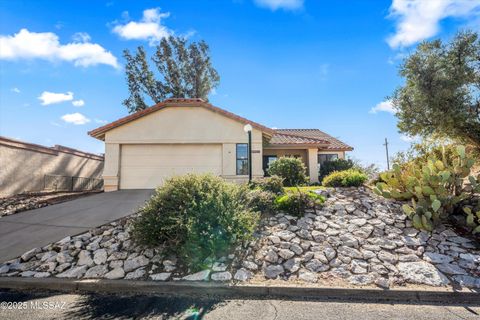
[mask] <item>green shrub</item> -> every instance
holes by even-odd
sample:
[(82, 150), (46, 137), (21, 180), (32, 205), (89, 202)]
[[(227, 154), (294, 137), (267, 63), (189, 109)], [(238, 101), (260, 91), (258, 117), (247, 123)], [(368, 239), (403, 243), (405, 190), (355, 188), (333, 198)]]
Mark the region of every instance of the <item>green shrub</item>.
[(267, 191), (278, 195), (283, 193), (283, 178), (280, 177), (276, 175), (271, 176), (263, 178), (255, 179), (250, 182), (250, 188), (253, 189), (258, 189), (263, 191)]
[(304, 164), (301, 159), (290, 157), (281, 157), (270, 164), (268, 172), (271, 176), (276, 175), (284, 179), (282, 183), (286, 186), (293, 186), (302, 185), (307, 182), (306, 169)]
[[(480, 193), (480, 185), (478, 177), (469, 176), (471, 168), (475, 162), (474, 158), (466, 155), (465, 147), (460, 145), (455, 148), (453, 153), (445, 151), (439, 157), (437, 153), (431, 153), (429, 159), (423, 162), (417, 161), (411, 161), (400, 165), (395, 163), (392, 170), (385, 172), (380, 175), (382, 182), (377, 183), (374, 192), (387, 198), (393, 198), (399, 200), (411, 200), (412, 205), (404, 204), (402, 208), (406, 215), (413, 221), (413, 225), (417, 228), (432, 231), (437, 224), (454, 213), (462, 213), (466, 215), (466, 224), (476, 233), (480, 232), (480, 215), (470, 208), (463, 205), (464, 201), (473, 198), (473, 193)], [(467, 177), (473, 189), (473, 192), (467, 192), (464, 187), (464, 181)]]
[(277, 196), (277, 195), (272, 192), (268, 191), (264, 191), (259, 189), (254, 189), (247, 193), (246, 200), (249, 208), (254, 211), (258, 211), (264, 213), (271, 213), (275, 211), (275, 207), (274, 202)]
[(367, 176), (363, 173), (353, 169), (348, 169), (350, 170), (338, 171), (333, 172), (324, 178), (321, 184), (326, 187), (356, 187), (360, 186), (367, 180)]
[(133, 223), (133, 237), (140, 244), (152, 247), (165, 245), (167, 249), (179, 255), (190, 269), (195, 270), (202, 269), (207, 258), (215, 258), (228, 252), (232, 247), (241, 241), (250, 238), (259, 221), (259, 214), (248, 208), (245, 202), (247, 188), (226, 182), (222, 178), (211, 175), (200, 175), (189, 174), (168, 179), (162, 187), (158, 188), (153, 196), (141, 211), (140, 215)]
[(319, 176), (320, 174), (320, 179), (322, 179), (326, 176), (335, 171), (342, 171), (347, 170), (353, 167), (354, 166), (354, 162), (352, 160), (348, 159), (336, 159), (334, 160), (326, 161), (321, 164), (320, 169)]
[(324, 203), (326, 199), (322, 196), (310, 191), (305, 192), (298, 190), (296, 191), (288, 191), (286, 194), (278, 196), (275, 200), (275, 205), (277, 209), (284, 211), (297, 216), (302, 216), (305, 212), (305, 210), (310, 209), (316, 210), (316, 207)]

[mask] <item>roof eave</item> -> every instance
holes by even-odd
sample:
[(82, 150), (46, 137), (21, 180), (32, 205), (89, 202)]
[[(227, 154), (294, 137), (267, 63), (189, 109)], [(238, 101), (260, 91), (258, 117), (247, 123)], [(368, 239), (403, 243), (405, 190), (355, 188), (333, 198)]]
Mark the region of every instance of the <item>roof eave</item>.
[(122, 118), (88, 132), (89, 135), (100, 140), (104, 141), (105, 133), (118, 127), (154, 112), (158, 111), (167, 107), (174, 107), (197, 106), (204, 107), (213, 112), (217, 112), (238, 122), (245, 124), (249, 124), (269, 137), (273, 136), (274, 130), (230, 112), (205, 102), (195, 101), (187, 103), (182, 103), (170, 102), (160, 102), (153, 106)]

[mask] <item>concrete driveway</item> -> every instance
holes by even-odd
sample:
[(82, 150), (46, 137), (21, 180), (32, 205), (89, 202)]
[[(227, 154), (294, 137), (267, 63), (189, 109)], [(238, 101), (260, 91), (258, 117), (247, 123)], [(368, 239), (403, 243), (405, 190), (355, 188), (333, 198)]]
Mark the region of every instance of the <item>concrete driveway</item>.
[(37, 209), (31, 210), (0, 218), (0, 262), (14, 258), (35, 247), (41, 247), (70, 235), (75, 235), (133, 213), (153, 194), (153, 190), (123, 190), (119, 191), (97, 194)]

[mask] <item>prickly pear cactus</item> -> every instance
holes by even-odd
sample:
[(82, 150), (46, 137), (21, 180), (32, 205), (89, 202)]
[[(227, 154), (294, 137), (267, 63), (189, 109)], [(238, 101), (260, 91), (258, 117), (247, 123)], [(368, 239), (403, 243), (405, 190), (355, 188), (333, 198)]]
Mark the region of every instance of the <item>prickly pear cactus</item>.
[[(473, 158), (467, 157), (464, 146), (457, 146), (454, 159), (450, 165), (445, 160), (445, 155), (440, 159), (433, 157), (421, 165), (410, 163), (399, 165), (394, 163), (392, 170), (382, 173), (380, 177), (383, 182), (379, 182), (374, 189), (375, 193), (384, 197), (399, 200), (410, 200), (411, 204), (404, 204), (402, 208), (405, 213), (412, 221), (415, 228), (432, 231), (439, 222), (460, 208), (462, 201), (480, 192), (479, 177), (469, 176), (471, 169), (475, 162)], [(480, 210), (473, 212), (471, 208), (463, 208), (468, 226), (472, 228), (474, 233), (480, 232)], [(472, 192), (466, 192), (463, 187), (464, 181), (467, 176), (472, 188)]]

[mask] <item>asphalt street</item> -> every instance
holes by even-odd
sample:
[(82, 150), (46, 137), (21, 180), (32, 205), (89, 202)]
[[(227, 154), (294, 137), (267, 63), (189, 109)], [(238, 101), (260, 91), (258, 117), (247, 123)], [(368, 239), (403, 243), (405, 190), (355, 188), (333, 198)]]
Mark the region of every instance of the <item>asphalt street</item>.
[(277, 320), (284, 319), (342, 319), (346, 320), (373, 319), (430, 319), (434, 320), (449, 319), (480, 319), (480, 308), (478, 304), (474, 306), (462, 305), (455, 306), (402, 304), (363, 303), (345, 301), (298, 301), (276, 300), (226, 300), (209, 297), (196, 298), (188, 297), (142, 296), (126, 296), (95, 294), (68, 294), (48, 292), (20, 292), (0, 290), (0, 319), (28, 320), (33, 319), (219, 319), (226, 320), (273, 319)]

